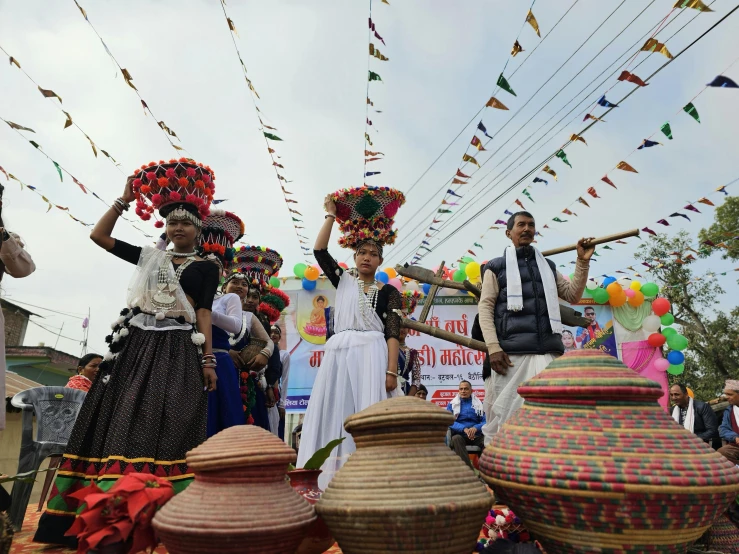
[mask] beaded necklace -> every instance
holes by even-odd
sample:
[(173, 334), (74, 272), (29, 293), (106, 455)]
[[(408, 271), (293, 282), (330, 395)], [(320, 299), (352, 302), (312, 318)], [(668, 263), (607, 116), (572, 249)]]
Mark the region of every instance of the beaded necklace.
[(369, 325), (371, 319), (371, 315), (376, 309), (379, 290), (377, 286), (377, 282), (373, 281), (366, 293), (364, 289), (366, 283), (360, 279), (357, 279), (357, 281), (359, 292), (359, 307), (365, 324)]
[[(179, 287), (179, 281), (182, 274), (187, 267), (194, 261), (193, 259), (197, 252), (182, 253), (172, 252), (166, 252), (158, 270), (157, 281), (157, 292), (153, 295), (152, 302), (152, 306), (165, 312), (174, 308), (176, 304), (176, 291)], [(188, 258), (176, 268), (174, 279), (170, 279), (169, 268), (170, 264), (173, 257), (183, 257)]]

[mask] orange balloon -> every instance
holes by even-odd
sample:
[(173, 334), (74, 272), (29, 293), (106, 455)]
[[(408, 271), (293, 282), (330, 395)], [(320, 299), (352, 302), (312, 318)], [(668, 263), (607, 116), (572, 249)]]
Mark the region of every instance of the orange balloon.
[(391, 279), (397, 277), (397, 273), (395, 269), (391, 267), (388, 267), (383, 270), (389, 277)]
[(315, 267), (309, 266), (305, 269), (304, 273), (304, 277), (308, 280), (311, 281), (315, 281), (318, 277), (319, 276), (319, 272)]
[(609, 293), (609, 298), (613, 299), (620, 296), (620, 294), (624, 294), (622, 287), (617, 282), (613, 282), (606, 287), (607, 292)]
[(634, 307), (637, 307), (643, 304), (645, 299), (644, 294), (639, 291), (635, 291), (634, 297), (628, 298), (628, 304)]
[(614, 296), (611, 297), (609, 302), (612, 307), (620, 307), (624, 305), (628, 299), (623, 291), (621, 291), (621, 295), (613, 297)]

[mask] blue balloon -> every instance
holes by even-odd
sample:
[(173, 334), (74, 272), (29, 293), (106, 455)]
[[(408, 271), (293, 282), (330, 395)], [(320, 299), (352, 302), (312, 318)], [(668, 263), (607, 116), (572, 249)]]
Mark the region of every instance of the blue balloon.
[(611, 276), (607, 276), (604, 280), (602, 284), (603, 288), (607, 287), (610, 284), (614, 282), (616, 282), (616, 278), (615, 278)]
[(317, 281), (311, 281), (303, 277), (302, 282), (302, 286), (304, 290), (311, 291), (315, 289), (317, 284)]
[(377, 272), (375, 278), (379, 281), (384, 284), (388, 284), (389, 280), (390, 280), (389, 276), (386, 272), (382, 271), (378, 271), (380, 272)]
[(431, 285), (427, 283), (424, 283), (422, 286), (423, 293), (426, 295), (428, 295), (430, 291), (431, 287)]
[(685, 362), (685, 357), (683, 353), (679, 351), (670, 351), (667, 356), (668, 362), (672, 365), (679, 365)]

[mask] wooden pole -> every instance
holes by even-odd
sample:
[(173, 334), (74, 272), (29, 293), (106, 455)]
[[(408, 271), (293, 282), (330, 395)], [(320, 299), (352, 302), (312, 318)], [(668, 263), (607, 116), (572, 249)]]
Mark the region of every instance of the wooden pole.
[(422, 283), (432, 284), (432, 288), (429, 293), (429, 297), (434, 290), (433, 285), (438, 289), (439, 287), (460, 290), (467, 290), (463, 283), (442, 279), (443, 267), (435, 274), (430, 270), (417, 266), (411, 266), (405, 267), (398, 264), (395, 268), (397, 273), (404, 277), (416, 280)]
[[(419, 320), (420, 323), (425, 323), (436, 295), (441, 284), (442, 283), (432, 283), (432, 286), (425, 300)], [(441, 275), (443, 274), (445, 261), (442, 261), (435, 276), (431, 270), (423, 270), (430, 274), (436, 280), (443, 282)], [(406, 270), (411, 268), (404, 268), (401, 266), (397, 266), (396, 271), (403, 276), (409, 276), (399, 270), (402, 270), (407, 273)], [(423, 269), (422, 267), (417, 269)]]
[[(594, 239), (591, 243), (593, 245), (597, 245), (628, 238), (636, 236), (638, 237), (640, 232), (639, 229), (632, 229), (632, 230), (620, 233), (618, 233)], [(541, 252), (544, 257), (567, 252), (577, 250), (577, 243), (565, 246), (556, 248)]]
[(400, 313), (401, 317), (401, 326), (405, 328), (412, 329), (425, 334), (476, 350), (487, 353), (487, 348), (484, 342), (467, 337), (455, 334), (445, 330), (403, 317)]

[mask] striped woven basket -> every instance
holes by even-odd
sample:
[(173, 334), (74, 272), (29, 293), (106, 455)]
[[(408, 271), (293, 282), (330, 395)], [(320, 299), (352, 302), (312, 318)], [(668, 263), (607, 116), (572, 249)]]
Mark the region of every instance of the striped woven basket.
[(496, 498), (511, 507), (550, 554), (581, 552), (625, 553), (638, 552), (683, 552), (710, 527), (739, 493), (739, 470), (696, 436), (677, 424), (655, 401), (664, 393), (658, 384), (636, 374), (617, 359), (593, 350), (580, 350), (565, 355), (552, 362), (546, 370), (517, 389), (525, 401), (524, 406), (510, 418), (483, 453), (479, 468), (495, 491)]

